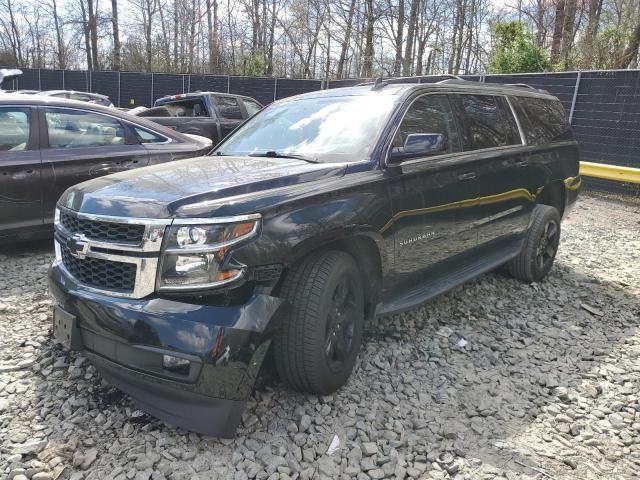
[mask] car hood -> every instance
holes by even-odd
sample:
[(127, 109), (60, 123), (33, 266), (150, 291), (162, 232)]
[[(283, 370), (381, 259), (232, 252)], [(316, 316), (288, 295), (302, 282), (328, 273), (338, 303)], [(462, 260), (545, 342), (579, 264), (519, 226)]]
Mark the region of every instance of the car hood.
[(246, 200), (272, 190), (276, 191), (307, 183), (339, 178), (345, 173), (346, 164), (312, 164), (296, 159), (222, 156), (205, 156), (160, 164), (105, 176), (76, 185), (66, 190), (57, 204), (76, 211), (100, 215), (145, 218), (170, 218), (176, 216), (176, 212), (199, 205), (211, 205), (217, 208), (196, 208), (191, 211), (201, 216), (218, 216), (223, 205), (225, 214), (242, 214)]

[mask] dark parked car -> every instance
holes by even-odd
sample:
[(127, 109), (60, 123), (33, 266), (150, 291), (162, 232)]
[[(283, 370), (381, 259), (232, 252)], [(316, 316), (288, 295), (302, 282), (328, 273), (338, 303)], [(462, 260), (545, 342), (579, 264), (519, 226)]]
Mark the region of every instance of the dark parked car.
[(120, 113), (112, 109), (84, 103), (36, 95), (0, 94), (0, 242), (43, 235), (52, 235), (55, 203), (65, 190), (72, 185), (107, 174), (178, 159), (202, 155), (212, 149), (208, 139), (196, 140), (164, 128), (146, 120)]
[(39, 92), (39, 94), (58, 98), (63, 98), (85, 102), (91, 103), (107, 107), (111, 107), (115, 106), (107, 96), (95, 93), (86, 92), (69, 90), (51, 90), (49, 91), (45, 91)]
[(560, 101), (544, 92), (525, 88), (451, 81), (438, 84), (380, 84), (316, 92), (273, 103), (242, 126), (218, 146), (215, 155), (101, 178), (71, 188), (59, 199), (56, 224), (56, 258), (48, 276), (55, 299), (54, 334), (70, 348), (83, 349), (106, 378), (133, 397), (141, 408), (173, 424), (204, 433), (226, 436), (234, 433), (261, 366), (270, 348), (280, 377), (293, 388), (322, 395), (335, 391), (347, 381), (357, 359), (365, 317), (390, 314), (414, 307), (459, 284), (505, 264), (513, 276), (529, 283), (543, 280), (552, 267), (560, 238), (561, 219), (576, 200), (580, 187), (578, 149)]
[(174, 129), (183, 133), (200, 135), (212, 139), (214, 146), (247, 119), (254, 115), (264, 107), (254, 98), (215, 92), (195, 92), (191, 93), (169, 96), (156, 100), (153, 108), (141, 111), (137, 115)]

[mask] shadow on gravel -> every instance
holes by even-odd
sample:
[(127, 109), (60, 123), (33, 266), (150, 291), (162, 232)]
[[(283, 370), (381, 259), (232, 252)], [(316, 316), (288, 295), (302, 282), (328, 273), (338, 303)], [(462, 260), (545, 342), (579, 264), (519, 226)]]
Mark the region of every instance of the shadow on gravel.
[(9, 244), (0, 244), (0, 255), (14, 256), (21, 255), (30, 255), (46, 253), (54, 250), (53, 243), (53, 238), (37, 240), (26, 240), (16, 241)]
[[(445, 468), (457, 457), (474, 457), (484, 464), (478, 473), (491, 473), (487, 466), (528, 475), (534, 477), (551, 472), (576, 479), (577, 469), (595, 476), (608, 473), (596, 467), (600, 458), (621, 450), (622, 442), (589, 442), (594, 457), (591, 465), (577, 465), (573, 458), (586, 453), (576, 450), (584, 439), (594, 437), (590, 427), (596, 421), (590, 410), (603, 394), (598, 382), (605, 376), (616, 383), (624, 381), (625, 370), (616, 365), (615, 354), (635, 335), (640, 311), (638, 300), (624, 291), (622, 285), (605, 282), (562, 265), (556, 265), (551, 276), (543, 283), (529, 286), (497, 273), (487, 275), (404, 315), (383, 318), (371, 325), (356, 385), (384, 391), (386, 400), (396, 406), (390, 416), (401, 410), (401, 403), (409, 400), (416, 408), (403, 419), (409, 443), (414, 442)], [(609, 411), (622, 411), (630, 405), (603, 398)], [(631, 477), (640, 471), (630, 460), (623, 469)], [(382, 416), (373, 424), (374, 428), (384, 430), (389, 417)], [(589, 313), (582, 305), (594, 308), (597, 314)], [(368, 392), (365, 398), (376, 398), (376, 393)]]

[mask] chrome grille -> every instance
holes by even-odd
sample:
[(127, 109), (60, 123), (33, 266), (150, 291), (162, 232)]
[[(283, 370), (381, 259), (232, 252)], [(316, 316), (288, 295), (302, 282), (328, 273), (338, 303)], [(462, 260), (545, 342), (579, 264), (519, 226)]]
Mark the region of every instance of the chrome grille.
[(62, 263), (69, 273), (80, 282), (91, 287), (104, 290), (124, 292), (129, 293), (133, 292), (135, 286), (136, 272), (136, 264), (89, 257), (82, 258), (74, 257), (66, 245), (62, 244), (60, 246)]
[(155, 282), (162, 241), (166, 227), (171, 224), (172, 219), (157, 219), (118, 217), (82, 213), (59, 207), (56, 212), (55, 223), (55, 234), (56, 262), (66, 275), (77, 282), (79, 287), (110, 295), (131, 298), (143, 298), (155, 292)]
[(60, 211), (60, 224), (70, 232), (83, 234), (89, 239), (105, 242), (140, 244), (143, 239), (145, 231), (145, 225), (137, 224), (128, 224), (109, 222), (82, 218), (73, 213), (66, 211)]

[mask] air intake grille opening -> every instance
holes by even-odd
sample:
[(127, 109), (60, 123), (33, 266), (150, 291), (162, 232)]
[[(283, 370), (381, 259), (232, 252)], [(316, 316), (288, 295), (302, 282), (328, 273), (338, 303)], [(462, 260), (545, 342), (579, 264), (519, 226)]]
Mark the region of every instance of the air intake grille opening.
[(132, 292), (135, 286), (136, 270), (136, 264), (100, 259), (91, 257), (79, 258), (72, 256), (68, 248), (62, 243), (60, 246), (62, 262), (70, 274), (85, 285), (104, 290), (121, 291), (119, 292), (128, 293)]
[(140, 225), (116, 223), (80, 218), (73, 214), (65, 211), (60, 211), (60, 222), (64, 228), (72, 233), (81, 233), (90, 239), (98, 241), (135, 244), (141, 244), (145, 229), (145, 225)]

